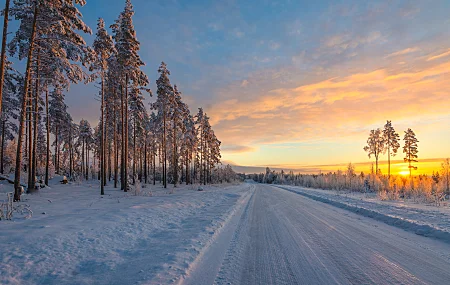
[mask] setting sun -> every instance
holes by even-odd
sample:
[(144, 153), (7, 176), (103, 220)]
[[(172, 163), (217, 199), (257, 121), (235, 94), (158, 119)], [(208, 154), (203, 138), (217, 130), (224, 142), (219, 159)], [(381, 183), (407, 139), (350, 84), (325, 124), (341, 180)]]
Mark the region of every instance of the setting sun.
[(401, 171), (400, 170), (399, 175), (406, 176), (407, 176), (411, 173), (408, 171)]

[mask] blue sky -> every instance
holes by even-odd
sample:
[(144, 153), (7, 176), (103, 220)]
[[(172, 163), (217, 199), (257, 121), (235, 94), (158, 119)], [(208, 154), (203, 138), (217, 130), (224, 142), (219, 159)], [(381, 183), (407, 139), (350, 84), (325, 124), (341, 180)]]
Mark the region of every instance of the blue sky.
[[(147, 65), (143, 68), (151, 80), (151, 89), (155, 90), (156, 71), (161, 61), (165, 61), (172, 74), (171, 81), (177, 84), (194, 112), (200, 105), (205, 108), (223, 145), (223, 159), (243, 165), (307, 165), (364, 161), (369, 160), (362, 149), (370, 129), (381, 126), (390, 118), (401, 134), (410, 126), (419, 136), (420, 156), (428, 158), (449, 156), (450, 120), (448, 93), (450, 85), (450, 1), (264, 1), (160, 1), (132, 0), (135, 10), (134, 23), (141, 46), (140, 55)], [(98, 115), (98, 103), (94, 97), (96, 91), (93, 85), (85, 86), (80, 84), (72, 86), (66, 100), (75, 119), (88, 118), (94, 125)], [(97, 17), (103, 17), (109, 26), (124, 8), (124, 0), (87, 0), (87, 5), (81, 8), (86, 23), (95, 31)]]

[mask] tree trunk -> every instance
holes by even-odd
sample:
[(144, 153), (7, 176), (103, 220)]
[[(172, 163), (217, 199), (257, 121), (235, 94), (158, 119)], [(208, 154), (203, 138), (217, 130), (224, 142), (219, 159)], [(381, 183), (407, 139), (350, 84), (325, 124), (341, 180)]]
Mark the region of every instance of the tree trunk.
[(107, 154), (108, 160), (108, 181), (111, 181), (112, 175), (112, 163), (111, 154), (112, 144), (111, 140), (109, 140), (108, 145), (108, 156)]
[(388, 145), (388, 180), (390, 180), (390, 148)]
[(167, 163), (166, 165), (167, 159), (167, 154), (166, 135), (166, 115), (165, 108), (166, 108), (164, 105), (163, 110), (163, 180), (164, 188), (167, 188)]
[(134, 118), (133, 121), (133, 166), (132, 171), (133, 179), (132, 177), (133, 185), (135, 185), (136, 181), (135, 182), (136, 173), (136, 118)]
[(6, 122), (4, 119), (2, 122), (2, 131), (1, 148), (1, 156), (0, 169), (0, 173), (4, 174), (4, 150), (5, 136), (5, 132)]
[(116, 99), (117, 93), (116, 94), (117, 91), (115, 87), (113, 91), (114, 95), (114, 112), (113, 110), (114, 118), (113, 122), (114, 126), (114, 188), (117, 188), (118, 180), (118, 145), (117, 126), (117, 116), (116, 103), (117, 97)]
[(121, 190), (125, 190), (125, 181), (124, 177), (125, 165), (125, 142), (124, 144), (125, 138), (125, 132), (124, 105), (124, 97), (123, 86), (121, 86), (121, 126), (122, 124), (121, 133)]
[(85, 142), (85, 138), (83, 138), (82, 141), (82, 152), (81, 157), (82, 155), (81, 170), (81, 177), (84, 177), (85, 171)]
[(379, 172), (378, 169), (378, 156), (376, 156), (376, 168), (375, 171), (377, 177)]
[(86, 165), (85, 169), (86, 173), (86, 180), (90, 179), (89, 178), (89, 169), (90, 171), (89, 162), (89, 145), (87, 141), (86, 142)]
[(24, 136), (25, 123), (26, 115), (26, 104), (29, 86), (29, 82), (31, 75), (31, 68), (32, 54), (33, 54), (36, 31), (37, 16), (39, 11), (39, 7), (36, 3), (35, 5), (32, 30), (30, 38), (30, 45), (29, 47), (27, 63), (22, 100), (21, 112), (19, 120), (19, 130), (17, 143), (16, 162), (15, 173), (14, 186), (15, 192), (14, 197), (14, 201), (20, 201), (21, 191), (20, 179), (21, 175), (22, 148), (22, 139)]
[(59, 173), (59, 155), (58, 138), (58, 126), (56, 123), (55, 128), (55, 171), (58, 175)]
[(107, 131), (107, 123), (106, 123), (108, 118), (107, 111), (106, 102), (104, 102), (104, 110), (106, 110), (106, 112), (104, 114), (103, 126), (104, 128), (103, 147), (103, 161), (104, 165), (103, 170), (103, 181), (105, 187), (107, 184), (107, 174), (109, 166), (108, 164), (107, 139), (108, 132)]
[[(33, 134), (32, 125), (33, 113), (32, 115), (33, 107), (33, 95), (31, 87), (30, 86), (29, 90), (27, 102), (27, 114), (28, 120), (27, 118), (28, 132), (28, 170), (27, 168), (28, 174), (28, 182), (27, 193), (31, 193), (33, 191), (34, 185), (32, 185), (32, 171), (33, 151), (32, 153), (33, 147)], [(31, 84), (31, 80), (30, 78), (30, 83), (28, 84)]]
[(147, 153), (147, 133), (145, 137), (144, 150), (144, 170), (143, 168), (144, 172), (144, 182), (146, 185), (148, 181), (146, 180), (148, 179), (147, 172), (148, 168)]
[(128, 190), (128, 140), (129, 136), (128, 127), (128, 74), (126, 74), (125, 87), (125, 98), (124, 121), (125, 128), (124, 133), (125, 133), (125, 137), (124, 146), (125, 144), (124, 153), (125, 162), (124, 165), (124, 178), (125, 192), (129, 191)]
[(186, 167), (185, 171), (186, 181), (185, 180), (187, 186), (189, 183), (189, 163), (188, 156), (188, 152), (187, 150), (186, 156), (185, 167)]
[(4, 81), (5, 72), (6, 56), (6, 45), (8, 30), (9, 16), (9, 12), (10, 0), (6, 0), (4, 12), (4, 21), (2, 39), (1, 55), (0, 56), (1, 57), (0, 62), (0, 118), (2, 114), (2, 100)]
[(101, 116), (100, 125), (101, 129), (100, 148), (100, 174), (101, 180), (100, 179), (101, 188), (101, 195), (104, 195), (104, 189), (105, 183), (104, 178), (105, 178), (104, 174), (105, 172), (104, 165), (105, 167), (104, 158), (104, 134), (105, 136), (104, 127), (104, 73), (102, 70), (101, 81)]
[(156, 185), (156, 149), (152, 155), (153, 159), (153, 185)]
[(200, 186), (203, 182), (203, 169), (204, 153), (203, 136), (203, 124), (204, 123), (200, 122), (201, 123), (200, 140), (200, 146), (201, 144), (200, 151), (200, 170), (199, 168), (200, 176)]
[(176, 128), (177, 123), (176, 116), (177, 116), (176, 113), (174, 117), (173, 128), (173, 163), (174, 187), (176, 187), (178, 182), (178, 160), (177, 147)]
[(139, 154), (140, 168), (138, 172), (139, 181), (142, 183), (143, 181), (144, 163), (144, 159), (143, 157), (145, 150), (145, 141), (144, 143), (144, 147), (140, 147), (139, 150)]
[(38, 124), (39, 115), (38, 112), (38, 98), (40, 94), (40, 78), (39, 74), (40, 62), (40, 52), (39, 48), (37, 52), (38, 54), (36, 72), (36, 84), (35, 89), (34, 108), (33, 133), (33, 137), (32, 170), (32, 174), (31, 178), (32, 188), (33, 193), (36, 189), (35, 184), (36, 186), (37, 164), (37, 148), (38, 128), (37, 130)]
[(72, 181), (73, 175), (73, 165), (72, 148), (72, 127), (70, 124), (69, 137), (69, 177)]

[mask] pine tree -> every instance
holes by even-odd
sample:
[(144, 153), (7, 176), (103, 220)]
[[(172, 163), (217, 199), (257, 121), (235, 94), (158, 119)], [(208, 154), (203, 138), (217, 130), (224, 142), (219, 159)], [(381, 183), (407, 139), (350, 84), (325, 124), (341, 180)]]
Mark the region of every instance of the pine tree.
[(129, 85), (131, 81), (131, 88), (133, 89), (148, 85), (148, 77), (139, 69), (146, 64), (139, 57), (138, 52), (140, 48), (140, 44), (136, 37), (136, 33), (134, 27), (132, 19), (134, 12), (133, 7), (130, 0), (126, 0), (124, 11), (120, 15), (118, 20), (111, 27), (113, 31), (113, 37), (115, 41), (115, 47), (117, 51), (117, 58), (118, 68), (122, 78), (121, 82), (123, 82), (122, 87), (124, 91), (121, 98), (122, 138), (121, 180), (123, 185), (121, 187), (124, 191), (128, 191), (128, 170), (127, 166), (128, 162), (128, 111)]
[(54, 160), (55, 172), (60, 175), (60, 146), (62, 142), (62, 133), (69, 127), (67, 127), (69, 115), (67, 111), (68, 108), (64, 101), (65, 101), (62, 87), (56, 86), (54, 90), (50, 93), (49, 104), (49, 115), (51, 123), (51, 129), (55, 137), (55, 140), (53, 144), (55, 148), (55, 154)]
[[(5, 7), (3, 11), (4, 21), (2, 37), (2, 43), (0, 57), (0, 117), (1, 117), (3, 110), (2, 104), (3, 100), (3, 90), (5, 78), (5, 72), (7, 59), (6, 56), (6, 44), (8, 31), (9, 15), (10, 0), (6, 0), (5, 3)], [(2, 157), (3, 155), (3, 147), (4, 145), (2, 143)], [(3, 168), (1, 172), (3, 173)]]
[(14, 121), (18, 119), (18, 107), (19, 103), (18, 99), (20, 91), (20, 84), (23, 79), (21, 75), (11, 67), (11, 63), (6, 61), (5, 66), (5, 71), (3, 87), (3, 99), (2, 110), (0, 119), (1, 137), (0, 173), (4, 173), (4, 155), (5, 145), (8, 141), (13, 140), (18, 131), (17, 126)]
[(417, 170), (417, 166), (413, 166), (412, 163), (414, 162), (418, 162), (417, 157), (418, 159), (418, 147), (417, 143), (419, 142), (416, 137), (415, 133), (409, 128), (408, 129), (405, 133), (404, 138), (404, 142), (403, 153), (405, 153), (405, 155), (404, 162), (408, 162), (408, 166), (410, 174), (410, 178), (412, 178), (412, 170)]
[(101, 81), (101, 92), (100, 90), (101, 104), (100, 133), (101, 137), (100, 142), (100, 163), (101, 181), (100, 185), (101, 191), (101, 195), (104, 195), (104, 187), (106, 183), (105, 160), (105, 120), (104, 116), (105, 106), (105, 83), (106, 71), (108, 64), (108, 60), (114, 52), (114, 44), (112, 38), (108, 34), (105, 28), (104, 20), (101, 17), (98, 21), (96, 37), (93, 44), (93, 48), (96, 54), (96, 59), (91, 66), (90, 70), (92, 71), (95, 70), (99, 72), (93, 74), (93, 79), (100, 77)]
[[(23, 94), (21, 100), (21, 105), (19, 121), (19, 127), (16, 157), (15, 177), (14, 186), (15, 192), (14, 197), (14, 201), (20, 201), (21, 189), (20, 180), (21, 174), (22, 152), (22, 141), (24, 137), (25, 130), (26, 108), (27, 101), (29, 90), (29, 85), (31, 74), (31, 68), (32, 58), (34, 46), (36, 35), (36, 29), (37, 17), (39, 13), (39, 4), (35, 3), (34, 6), (33, 18), (31, 27), (31, 32), (29, 36), (29, 43), (27, 61), (24, 82)], [(24, 21), (21, 21), (21, 27), (24, 27), (25, 18)]]
[(193, 116), (187, 113), (183, 121), (183, 136), (181, 150), (184, 156), (185, 170), (186, 171), (185, 175), (185, 179), (186, 185), (193, 182), (191, 180), (190, 164), (192, 161), (193, 154), (194, 154), (197, 147), (197, 130), (195, 126), (195, 122)]
[(375, 158), (376, 173), (378, 176), (379, 170), (378, 166), (379, 156), (380, 154), (385, 152), (385, 141), (383, 137), (382, 133), (380, 129), (375, 129), (377, 130), (371, 130), (367, 142), (367, 146), (364, 147), (364, 151), (368, 152), (369, 159), (373, 155)]
[(174, 91), (169, 79), (170, 72), (167, 68), (167, 66), (163, 61), (158, 70), (160, 77), (156, 80), (157, 88), (157, 97), (156, 102), (152, 104), (153, 109), (158, 110), (158, 117), (160, 125), (162, 130), (161, 135), (161, 142), (163, 167), (162, 172), (163, 182), (164, 188), (167, 188), (167, 128), (169, 117), (170, 103), (173, 96)]
[(82, 160), (82, 166), (81, 170), (82, 174), (85, 178), (87, 181), (89, 178), (89, 152), (90, 148), (89, 147), (93, 139), (92, 129), (88, 121), (83, 119), (80, 121), (79, 128), (79, 139), (81, 140), (82, 152), (81, 150)]
[[(20, 201), (20, 185), (22, 154), (22, 142), (25, 132), (25, 125), (27, 101), (27, 97), (30, 92), (31, 73), (32, 61), (35, 55), (35, 46), (38, 45), (38, 51), (41, 51), (47, 58), (47, 60), (52, 59), (51, 64), (52, 68), (58, 75), (65, 74), (68, 79), (76, 82), (82, 79), (84, 76), (82, 69), (76, 65), (76, 62), (85, 62), (89, 60), (90, 51), (86, 46), (82, 37), (74, 31), (80, 30), (86, 33), (90, 33), (90, 29), (85, 25), (81, 19), (81, 14), (75, 6), (77, 4), (82, 6), (86, 3), (84, 0), (74, 1), (59, 1), (43, 0), (39, 1), (19, 0), (15, 0), (11, 13), (20, 23), (18, 30), (9, 45), (10, 53), (14, 54), (18, 51), (19, 59), (27, 58), (21, 107), (20, 112), (14, 187), (15, 187), (15, 201)], [(57, 81), (60, 77), (54, 76)]]
[(143, 103), (143, 97), (140, 93), (138, 89), (133, 89), (131, 93), (130, 102), (130, 116), (132, 124), (133, 133), (133, 166), (132, 170), (133, 178), (133, 184), (135, 184), (136, 169), (137, 159), (138, 161), (137, 154), (142, 146), (142, 144), (138, 144), (136, 140), (140, 138), (144, 138), (145, 134), (145, 124), (149, 121), (149, 117), (146, 109)]
[(395, 156), (397, 153), (399, 146), (400, 148), (400, 142), (399, 144), (400, 139), (399, 135), (395, 130), (392, 125), (391, 121), (388, 120), (385, 125), (383, 131), (383, 137), (388, 156), (388, 178), (390, 178), (390, 160), (391, 156)]
[(172, 171), (173, 175), (174, 187), (176, 187), (178, 183), (179, 177), (178, 178), (179, 170), (179, 143), (178, 143), (181, 139), (183, 127), (183, 119), (189, 112), (187, 105), (183, 103), (181, 97), (181, 93), (178, 89), (176, 85), (174, 85), (173, 92), (173, 96), (169, 97), (170, 104), (169, 105), (170, 110), (169, 111), (171, 119), (172, 127), (172, 132), (171, 136), (172, 144)]

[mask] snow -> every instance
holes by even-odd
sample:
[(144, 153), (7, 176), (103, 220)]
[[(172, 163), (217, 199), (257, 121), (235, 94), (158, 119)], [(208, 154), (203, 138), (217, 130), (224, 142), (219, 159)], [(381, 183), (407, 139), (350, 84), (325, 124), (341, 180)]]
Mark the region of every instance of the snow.
[(446, 242), (450, 243), (450, 208), (447, 203), (440, 207), (406, 201), (382, 201), (372, 194), (367, 194), (351, 192), (340, 192), (326, 190), (314, 189), (292, 186), (278, 186), (281, 188), (286, 189), (313, 199), (352, 211), (361, 215), (373, 218), (388, 224), (416, 233), (416, 234), (436, 238)]
[[(164, 189), (159, 185), (142, 188), (143, 194), (137, 197), (106, 186), (106, 196), (100, 197), (98, 183), (85, 183), (59, 184), (59, 178), (54, 178), (50, 188), (41, 189), (38, 194), (24, 195), (21, 203), (30, 205), (34, 213), (30, 220), (18, 215), (11, 221), (0, 221), (0, 284), (245, 284), (387, 284), (446, 284), (450, 278), (450, 245), (443, 239), (430, 238), (387, 225), (380, 217), (389, 215), (425, 225), (441, 231), (446, 230), (447, 210), (411, 204), (381, 202), (363, 195), (337, 195), (333, 192), (289, 186), (274, 186), (252, 183), (206, 186), (202, 186), (204, 191), (198, 191), (198, 186), (181, 185), (170, 195), (171, 189)], [(5, 181), (0, 186), (0, 198), (13, 187)], [(365, 214), (369, 209), (380, 216)]]
[[(79, 184), (59, 185), (57, 177), (49, 188), (41, 189), (39, 194), (23, 195), (22, 202), (30, 205), (34, 213), (30, 220), (17, 215), (12, 221), (0, 221), (0, 284), (128, 284), (139, 283), (164, 284), (176, 282), (183, 275), (205, 247), (210, 244), (223, 225), (232, 215), (241, 201), (247, 197), (250, 185), (203, 186), (204, 191), (197, 191), (197, 186), (179, 186), (173, 194), (169, 194), (170, 189), (164, 189), (158, 185), (141, 189), (147, 194), (136, 196), (122, 192), (109, 186), (105, 189), (106, 195), (101, 197), (98, 185), (85, 183)], [(5, 192), (13, 190), (9, 184), (2, 184), (0, 188), (1, 200)]]

